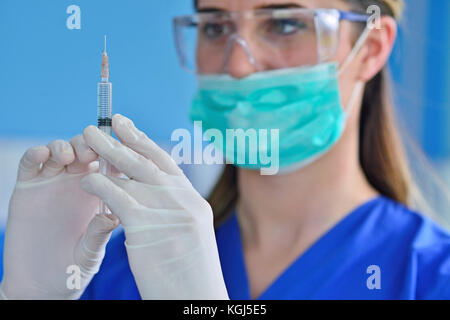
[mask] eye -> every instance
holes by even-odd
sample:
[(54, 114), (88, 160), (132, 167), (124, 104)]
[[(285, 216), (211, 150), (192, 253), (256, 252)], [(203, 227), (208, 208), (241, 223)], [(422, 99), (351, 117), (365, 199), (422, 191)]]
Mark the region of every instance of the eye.
[(272, 19), (272, 20), (268, 22), (268, 31), (275, 34), (280, 35), (292, 35), (306, 28), (306, 24), (300, 20), (296, 19)]
[(219, 38), (230, 34), (232, 28), (226, 23), (220, 23), (206, 22), (202, 28), (202, 32), (204, 36), (211, 40), (214, 40)]

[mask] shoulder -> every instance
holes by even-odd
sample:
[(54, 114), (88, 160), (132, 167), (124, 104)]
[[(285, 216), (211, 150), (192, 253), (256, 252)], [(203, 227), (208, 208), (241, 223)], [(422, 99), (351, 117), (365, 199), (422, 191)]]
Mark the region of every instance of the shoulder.
[(380, 233), (383, 242), (393, 249), (385, 249), (396, 255), (393, 260), (404, 265), (404, 272), (409, 273), (410, 280), (416, 282), (416, 290), (415, 295), (417, 299), (450, 299), (450, 233), (423, 213), (417, 212), (399, 203), (387, 198), (382, 198), (373, 209), (375, 214), (379, 216), (378, 220), (379, 225), (375, 230)]
[(392, 236), (398, 235), (403, 237), (406, 241), (410, 240), (413, 249), (418, 250), (432, 246), (448, 246), (450, 243), (450, 232), (431, 219), (431, 217), (423, 213), (418, 212), (409, 208), (402, 204), (385, 197), (381, 197), (377, 204), (373, 209), (379, 217), (380, 228), (377, 230), (385, 230)]

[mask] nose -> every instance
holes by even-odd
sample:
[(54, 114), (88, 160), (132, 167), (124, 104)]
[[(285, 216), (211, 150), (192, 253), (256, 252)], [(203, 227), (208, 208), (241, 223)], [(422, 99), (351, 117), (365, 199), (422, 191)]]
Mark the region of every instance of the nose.
[(241, 37), (236, 37), (232, 39), (231, 38), (227, 52), (224, 69), (228, 74), (234, 78), (240, 79), (248, 76), (257, 71), (256, 62), (249, 49), (246, 43)]

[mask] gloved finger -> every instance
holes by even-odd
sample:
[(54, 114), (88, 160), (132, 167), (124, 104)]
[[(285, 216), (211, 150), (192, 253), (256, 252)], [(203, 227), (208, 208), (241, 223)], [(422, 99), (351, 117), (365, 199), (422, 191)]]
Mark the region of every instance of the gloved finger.
[(98, 173), (94, 173), (89, 175), (88, 175), (81, 180), (81, 186), (83, 190), (100, 198), (108, 207), (111, 211), (118, 216), (123, 223), (126, 218), (127, 213), (131, 208), (135, 208), (139, 206), (139, 203), (129, 194), (123, 189), (116, 185), (106, 177)]
[[(189, 217), (186, 213), (186, 208), (201, 208), (200, 203), (207, 202), (198, 195), (196, 195), (192, 192), (193, 188), (185, 188), (177, 186), (169, 187), (166, 186), (150, 185), (132, 180), (113, 177), (108, 177), (113, 183), (133, 197), (144, 209), (128, 211), (130, 219), (132, 218), (139, 222), (138, 224), (142, 226), (142, 221), (147, 221), (147, 224), (152, 224), (161, 225), (171, 221), (179, 223), (187, 222), (191, 222), (191, 218), (195, 218), (195, 216)], [(205, 210), (199, 210), (201, 214)]]
[(98, 156), (87, 144), (84, 139), (83, 135), (78, 135), (73, 138), (70, 141), (75, 153), (75, 158), (74, 162), (67, 166), (67, 172), (77, 174), (75, 173), (79, 173), (88, 172), (89, 170), (90, 163), (96, 160)]
[(83, 133), (85, 140), (88, 144), (97, 154), (130, 178), (132, 178), (138, 181), (147, 182), (152, 181), (157, 174), (161, 172), (159, 169), (152, 161), (137, 153), (110, 136), (104, 133), (94, 126), (90, 126), (85, 129)]
[(19, 166), (17, 180), (19, 182), (23, 182), (35, 178), (38, 174), (41, 168), (41, 164), (46, 162), (50, 156), (50, 150), (45, 146), (38, 146), (29, 149), (25, 152), (20, 161)]
[(113, 177), (117, 177), (119, 178), (123, 176), (123, 173), (116, 168), (115, 166), (111, 165), (111, 176)]
[[(179, 208), (181, 203), (187, 204), (187, 203), (196, 199), (195, 191), (189, 183), (188, 185), (185, 181), (170, 179), (165, 181), (164, 185), (152, 184), (144, 183), (126, 178), (116, 177), (110, 176), (109, 179), (115, 184), (134, 197), (134, 199), (141, 204), (155, 208), (163, 208), (167, 209), (172, 208)], [(188, 199), (190, 200), (181, 201), (177, 198)]]
[(85, 274), (92, 274), (97, 272), (105, 253), (105, 247), (110, 238), (112, 232), (120, 223), (118, 217), (112, 214), (99, 214), (94, 216), (94, 217), (89, 224), (86, 232), (80, 240), (75, 249), (75, 262)]
[(81, 163), (89, 163), (93, 161), (97, 160), (98, 156), (88, 145), (85, 141), (83, 135), (80, 134), (71, 139), (70, 142), (74, 149), (76, 154), (76, 156)]
[[(71, 139), (70, 142), (74, 150), (75, 154), (75, 159), (73, 163), (67, 166), (67, 170), (69, 173), (98, 172), (98, 162), (93, 163), (99, 158), (97, 154), (92, 150), (84, 140), (84, 136), (80, 134)], [(116, 177), (121, 177), (122, 173), (113, 166), (111, 166), (111, 176)]]
[(73, 162), (75, 158), (74, 150), (69, 142), (62, 140), (56, 140), (47, 145), (50, 150), (50, 158), (44, 164), (40, 174), (43, 177), (48, 178), (53, 177), (57, 175), (63, 171), (65, 166)]
[(172, 157), (161, 148), (153, 141), (147, 137), (145, 133), (137, 129), (131, 120), (119, 114), (115, 114), (112, 119), (112, 127), (115, 133), (122, 143), (129, 147), (136, 152), (153, 161), (159, 168), (161, 170), (171, 175), (183, 175), (182, 171), (178, 166)]

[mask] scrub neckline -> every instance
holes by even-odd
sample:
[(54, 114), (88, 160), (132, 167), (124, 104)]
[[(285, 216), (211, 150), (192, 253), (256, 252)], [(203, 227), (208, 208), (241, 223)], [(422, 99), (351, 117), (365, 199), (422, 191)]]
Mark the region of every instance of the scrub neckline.
[[(365, 209), (370, 206), (385, 198), (383, 195), (378, 195), (358, 206), (324, 233), (286, 267), (254, 300), (267, 300), (280, 299), (274, 297), (284, 290), (292, 277), (292, 274), (301, 270), (312, 270), (315, 264), (320, 257), (330, 252), (330, 248), (329, 243), (337, 243), (338, 239), (342, 239), (342, 235), (352, 231), (355, 224), (359, 219), (361, 214), (367, 212)], [(241, 285), (245, 287), (246, 299), (250, 300), (251, 298), (248, 274), (247, 268), (243, 251), (243, 244), (239, 224), (237, 217), (236, 210), (234, 210), (228, 222), (232, 231), (228, 240), (235, 246), (236, 259), (234, 268), (240, 269), (239, 271), (243, 277)], [(279, 292), (273, 296), (272, 292)], [(331, 241), (331, 238), (336, 238), (335, 241)]]

